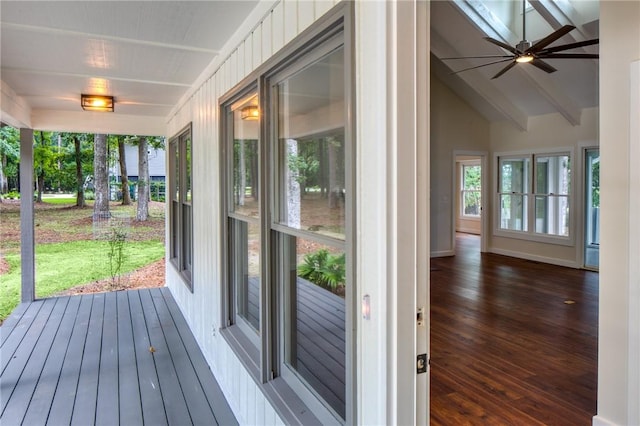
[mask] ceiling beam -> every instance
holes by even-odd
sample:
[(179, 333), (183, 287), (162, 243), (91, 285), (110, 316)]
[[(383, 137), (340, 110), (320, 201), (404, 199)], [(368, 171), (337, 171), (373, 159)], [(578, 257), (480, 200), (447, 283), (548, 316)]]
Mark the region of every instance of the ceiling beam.
[[(457, 77), (461, 79), (488, 103), (500, 113), (508, 120), (512, 122), (519, 130), (526, 131), (528, 126), (528, 116), (523, 112), (500, 92), (492, 83), (480, 74), (472, 72), (457, 74)], [(438, 57), (457, 57), (461, 55), (436, 32), (432, 30), (431, 37), (431, 51)], [(462, 68), (473, 66), (469, 61), (464, 60), (460, 60), (456, 63)]]
[(529, 0), (529, 2), (534, 9), (551, 25), (554, 30), (559, 28), (564, 25), (572, 25), (577, 28), (569, 34), (570, 37), (577, 33), (581, 36), (574, 41), (579, 41), (589, 39), (595, 36), (581, 24), (583, 21), (580, 15), (571, 4), (568, 0)]
[[(470, 22), (487, 36), (494, 38), (508, 44), (512, 44), (520, 38), (517, 35), (513, 34), (509, 28), (479, 0), (454, 0), (452, 3), (459, 12), (463, 14)], [(581, 111), (567, 95), (553, 81), (548, 75), (541, 73), (533, 67), (518, 67), (535, 86), (544, 98), (548, 100), (565, 119), (571, 124), (575, 126), (580, 124)]]

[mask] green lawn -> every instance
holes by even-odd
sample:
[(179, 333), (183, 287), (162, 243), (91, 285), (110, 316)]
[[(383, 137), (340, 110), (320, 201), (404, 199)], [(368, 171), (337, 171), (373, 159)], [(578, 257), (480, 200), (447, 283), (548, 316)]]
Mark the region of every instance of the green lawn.
[(73, 205), (77, 202), (75, 197), (49, 197), (43, 196), (42, 200), (44, 203), (62, 205), (62, 204), (69, 205)]
[[(46, 297), (78, 285), (112, 277), (109, 265), (109, 243), (105, 241), (76, 241), (72, 242), (36, 245), (36, 289), (38, 298)], [(8, 274), (3, 275), (0, 281), (0, 321), (5, 319), (9, 314), (19, 303), (21, 282), (20, 257), (18, 253), (9, 253), (4, 256), (11, 267)], [(123, 250), (125, 257), (122, 267), (122, 274), (131, 271), (158, 260), (164, 256), (164, 243), (160, 241), (145, 241), (139, 242), (127, 241)]]

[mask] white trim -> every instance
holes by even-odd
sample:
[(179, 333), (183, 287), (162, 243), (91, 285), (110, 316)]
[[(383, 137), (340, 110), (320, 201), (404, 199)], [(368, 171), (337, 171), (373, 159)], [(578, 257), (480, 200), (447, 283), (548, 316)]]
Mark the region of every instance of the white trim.
[(560, 266), (577, 269), (580, 269), (580, 265), (575, 261), (564, 260), (552, 257), (541, 256), (535, 255), (528, 253), (496, 248), (491, 248), (490, 251), (491, 253), (513, 257), (528, 260)]
[(629, 424), (640, 424), (640, 375), (640, 265), (637, 261), (640, 257), (640, 224), (638, 220), (640, 216), (640, 169), (635, 165), (640, 154), (640, 61), (636, 61), (631, 64), (630, 71), (630, 105), (629, 154), (628, 158), (630, 162), (629, 173), (629, 240), (629, 282), (628, 353), (628, 394), (627, 399), (628, 415), (627, 420)]
[(430, 255), (431, 258), (442, 257), (454, 256), (455, 254), (455, 250), (443, 250), (445, 251), (441, 251), (431, 252)]
[(609, 420), (602, 417), (603, 416), (597, 416), (597, 415), (593, 417), (592, 421), (592, 425), (595, 426), (620, 426), (615, 423)]

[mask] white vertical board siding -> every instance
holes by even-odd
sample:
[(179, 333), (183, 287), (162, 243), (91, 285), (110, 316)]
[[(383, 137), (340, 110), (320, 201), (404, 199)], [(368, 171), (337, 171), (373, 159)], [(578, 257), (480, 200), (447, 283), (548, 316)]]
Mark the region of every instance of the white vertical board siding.
[[(397, 122), (393, 122), (398, 93), (388, 91), (388, 76), (397, 64), (389, 65), (391, 52), (385, 47), (396, 30), (385, 2), (357, 2), (355, 7), (356, 39), (355, 43), (357, 123), (358, 138), (368, 142), (357, 146), (358, 300), (365, 294), (371, 295), (371, 321), (358, 320), (358, 350), (357, 371), (370, 373), (358, 375), (358, 422), (362, 424), (396, 423), (406, 419), (423, 420), (414, 413), (400, 414), (413, 410), (417, 386), (412, 379), (406, 384), (399, 383), (400, 355), (413, 354), (402, 348), (397, 335), (403, 326), (413, 330), (415, 318), (411, 311), (395, 312), (389, 295), (412, 306), (415, 288), (398, 281), (403, 276), (398, 269), (418, 270), (426, 265), (404, 268), (406, 262), (393, 263), (396, 255), (410, 260), (416, 257), (413, 246), (404, 250), (398, 233), (416, 235), (415, 223), (398, 223), (397, 211), (388, 202), (404, 194), (397, 186), (414, 178), (408, 171), (404, 174), (387, 161), (390, 153), (401, 159), (407, 157), (406, 149), (414, 149), (415, 141), (410, 144), (398, 144)], [(220, 250), (224, 236), (220, 234), (221, 212), (219, 207), (221, 198), (219, 172), (221, 168), (218, 99), (330, 9), (334, 1), (282, 0), (252, 22), (245, 22), (246, 34), (234, 35), (235, 45), (225, 46), (221, 54), (224, 59), (217, 68), (175, 112), (167, 126), (172, 136), (191, 121), (193, 132), (193, 242), (193, 294), (187, 289), (171, 265), (167, 269), (167, 283), (189, 323), (228, 401), (240, 424), (284, 424), (225, 340), (219, 336), (221, 299)], [(395, 315), (393, 325), (388, 325), (389, 313)], [(390, 241), (397, 252), (390, 253)], [(387, 137), (397, 138), (387, 144)], [(412, 201), (421, 205), (422, 199)]]
[[(284, 424), (224, 339), (219, 336), (220, 323), (221, 291), (220, 189), (219, 120), (218, 99), (329, 10), (338, 2), (333, 0), (281, 0), (255, 22), (245, 22), (246, 34), (241, 35), (235, 45), (225, 46), (221, 53), (223, 60), (217, 68), (186, 101), (175, 110), (167, 125), (169, 135), (174, 135), (188, 124), (192, 123), (193, 176), (193, 294), (189, 291), (172, 265), (167, 263), (166, 281), (192, 330), (226, 397), (240, 424), (280, 425)], [(365, 167), (366, 176), (358, 176), (358, 180), (369, 180), (374, 188), (385, 187), (385, 180), (374, 165), (379, 164), (384, 168), (384, 156), (385, 150), (383, 145), (381, 153), (372, 148), (365, 156), (376, 160)], [(385, 391), (380, 390), (375, 399), (360, 408), (373, 410), (374, 414), (368, 418), (384, 421), (384, 403)], [(376, 325), (369, 333), (378, 336), (373, 347), (368, 341), (367, 347), (377, 354), (384, 353), (384, 330)], [(373, 231), (369, 235), (381, 235), (377, 230), (384, 229), (384, 216), (368, 215), (373, 217), (366, 228)], [(376, 14), (368, 16), (362, 16), (375, 35), (378, 30)], [(381, 284), (381, 288), (371, 288), (371, 292), (384, 291), (384, 267), (372, 282)], [(384, 265), (384, 251), (373, 256), (376, 260), (369, 265)], [(380, 375), (381, 382), (371, 382), (378, 388), (384, 388), (384, 374)], [(384, 193), (380, 193), (380, 208), (384, 212)], [(384, 242), (376, 241), (377, 247), (384, 247)], [(376, 123), (370, 123), (373, 130), (377, 128)], [(372, 136), (385, 134), (372, 132)], [(380, 359), (372, 364), (380, 365)], [(370, 34), (363, 38), (371, 38)]]

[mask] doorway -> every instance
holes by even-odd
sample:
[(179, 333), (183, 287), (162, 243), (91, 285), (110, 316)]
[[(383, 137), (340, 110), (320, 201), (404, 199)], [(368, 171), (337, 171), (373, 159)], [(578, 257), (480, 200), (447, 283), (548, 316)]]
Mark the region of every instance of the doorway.
[(480, 251), (486, 251), (485, 243), (486, 225), (483, 202), (486, 198), (486, 189), (483, 184), (486, 180), (486, 153), (468, 152), (454, 152), (453, 217), (453, 243), (454, 249), (456, 244), (456, 234), (460, 233), (476, 235), (480, 236)]
[(599, 270), (599, 265), (600, 215), (600, 186), (599, 182), (600, 160), (599, 148), (589, 148), (585, 150), (585, 222), (584, 255), (584, 266), (586, 269)]

